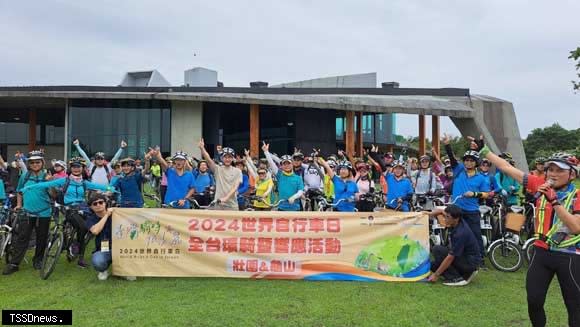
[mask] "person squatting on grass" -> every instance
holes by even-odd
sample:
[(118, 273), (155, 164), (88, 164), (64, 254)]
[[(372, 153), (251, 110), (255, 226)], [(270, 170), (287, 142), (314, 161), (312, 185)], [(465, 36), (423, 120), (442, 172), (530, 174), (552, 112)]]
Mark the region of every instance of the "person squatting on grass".
[(445, 278), (444, 285), (451, 286), (463, 286), (469, 284), (477, 273), (481, 262), (479, 247), (474, 235), (467, 224), (462, 217), (463, 213), (461, 208), (455, 205), (448, 205), (444, 211), (438, 210), (433, 211), (430, 215), (444, 214), (446, 223), (449, 229), (449, 248), (439, 245), (434, 246), (431, 252), (434, 258), (431, 267), (432, 273), (428, 279), (429, 282), (436, 282), (441, 275)]

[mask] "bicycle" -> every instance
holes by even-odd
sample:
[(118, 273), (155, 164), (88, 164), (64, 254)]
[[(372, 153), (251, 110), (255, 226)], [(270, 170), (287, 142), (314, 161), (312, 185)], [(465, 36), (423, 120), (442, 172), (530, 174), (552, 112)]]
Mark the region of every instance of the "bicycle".
[[(342, 202), (354, 202), (354, 199), (341, 199), (339, 200), (335, 203), (329, 203), (325, 198), (323, 201), (323, 206), (324, 210), (318, 210), (321, 211), (326, 211), (331, 212), (335, 210)], [(355, 212), (359, 211), (356, 208), (355, 207)]]
[(525, 221), (525, 217), (520, 214), (524, 211), (524, 207), (512, 206), (511, 205), (510, 210), (512, 214), (505, 215), (499, 222), (499, 231), (502, 236), (491, 244), (487, 250), (488, 256), (492, 265), (499, 271), (508, 272), (514, 272), (520, 269), (523, 264), (524, 258), (520, 244), (520, 239), (518, 235)]
[(11, 199), (15, 196), (11, 193), (8, 198), (5, 202), (0, 209), (0, 258), (5, 257), (6, 264), (10, 263), (11, 259), (11, 247), (13, 235), (16, 230), (17, 221), (16, 212), (10, 208)]
[[(56, 217), (55, 224), (51, 232), (49, 233), (47, 245), (43, 257), (40, 272), (41, 279), (46, 280), (51, 275), (55, 268), (63, 249), (70, 249), (72, 244), (76, 241), (78, 232), (71, 222), (71, 216), (74, 214), (84, 215), (84, 212), (76, 207), (59, 205), (59, 203), (54, 203), (53, 206), (63, 213)], [(67, 253), (67, 261), (71, 262), (76, 256), (72, 253)], [(84, 239), (85, 245), (91, 240), (91, 235), (89, 232)]]
[(324, 195), (322, 191), (318, 189), (309, 189), (306, 193), (304, 197), (304, 211), (322, 211), (324, 201), (326, 200)]

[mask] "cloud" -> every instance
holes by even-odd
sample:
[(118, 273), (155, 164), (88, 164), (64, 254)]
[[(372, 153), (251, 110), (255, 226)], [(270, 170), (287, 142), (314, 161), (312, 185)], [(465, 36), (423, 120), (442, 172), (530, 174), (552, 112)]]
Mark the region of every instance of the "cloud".
[[(125, 71), (157, 68), (176, 86), (182, 83), (184, 70), (196, 66), (204, 66), (218, 70), (220, 80), (231, 86), (246, 86), (250, 81), (263, 80), (272, 84), (325, 76), (377, 71), (380, 81), (399, 81), (402, 87), (469, 87), (472, 93), (491, 95), (513, 102), (523, 138), (533, 128), (546, 126), (557, 120), (566, 128), (579, 128), (580, 95), (573, 95), (570, 82), (574, 77), (573, 63), (566, 58), (569, 51), (579, 45), (577, 37), (580, 1), (543, 2), (482, 0), (478, 1), (356, 1), (340, 3), (333, 1), (174, 1), (167, 3), (151, 1), (105, 1), (94, 3), (66, 1), (46, 2), (5, 2), (0, 5), (0, 28), (4, 31), (0, 56), (0, 85), (55, 85), (64, 84), (117, 85)], [(398, 123), (399, 132), (406, 135), (416, 134), (416, 118), (401, 116)], [(443, 123), (443, 129), (453, 129), (452, 124)]]

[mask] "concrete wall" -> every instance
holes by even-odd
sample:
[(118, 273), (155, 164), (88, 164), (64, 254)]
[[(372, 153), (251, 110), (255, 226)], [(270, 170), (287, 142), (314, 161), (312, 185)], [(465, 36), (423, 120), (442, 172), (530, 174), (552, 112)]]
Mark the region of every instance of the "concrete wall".
[(472, 136), (477, 137), (483, 133), (486, 142), (495, 153), (506, 152), (510, 152), (515, 160), (517, 168), (527, 172), (528, 168), (527, 162), (514, 109), (512, 103), (499, 99), (491, 97), (478, 95), (473, 95), (471, 101), (471, 106), (475, 112), (475, 118), (451, 118), (454, 123), (459, 129), (463, 136)]
[(178, 101), (172, 101), (171, 112), (171, 153), (173, 154), (177, 151), (184, 151), (190, 155), (198, 157), (201, 155), (198, 146), (199, 140), (202, 136), (203, 109), (202, 102)]

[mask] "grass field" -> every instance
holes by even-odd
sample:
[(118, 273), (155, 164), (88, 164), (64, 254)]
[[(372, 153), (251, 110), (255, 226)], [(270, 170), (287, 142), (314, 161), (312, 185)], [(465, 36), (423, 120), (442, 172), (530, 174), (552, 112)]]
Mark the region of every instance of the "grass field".
[[(423, 283), (390, 283), (280, 281), (192, 278), (141, 278), (133, 282), (112, 277), (106, 281), (98, 281), (93, 270), (79, 268), (63, 259), (49, 280), (43, 281), (28, 263), (23, 263), (19, 272), (9, 276), (0, 276), (0, 308), (5, 309), (72, 309), (74, 326), (529, 326), (524, 286), (525, 268), (516, 273), (501, 273), (492, 269), (481, 272), (470, 286), (461, 289)], [(567, 317), (558, 285), (555, 280), (549, 292), (546, 308), (550, 326), (565, 326)]]
[[(459, 289), (424, 283), (391, 283), (283, 281), (193, 278), (141, 278), (133, 282), (112, 277), (106, 281), (98, 281), (93, 269), (80, 269), (62, 258), (48, 281), (40, 280), (38, 272), (33, 270), (30, 263), (22, 263), (20, 271), (10, 276), (0, 276), (0, 309), (72, 309), (74, 326), (343, 326), (529, 326), (525, 290), (525, 266), (517, 273), (502, 273), (491, 269), (480, 273), (471, 285)], [(549, 326), (567, 326), (567, 317), (557, 281), (553, 280), (546, 304)]]

